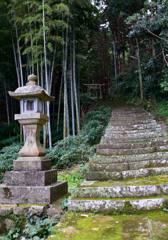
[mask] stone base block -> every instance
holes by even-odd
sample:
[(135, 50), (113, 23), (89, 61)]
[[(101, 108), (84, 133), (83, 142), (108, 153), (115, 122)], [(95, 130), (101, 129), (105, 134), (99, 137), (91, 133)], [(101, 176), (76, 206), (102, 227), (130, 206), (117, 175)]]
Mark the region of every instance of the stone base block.
[(0, 185), (0, 203), (11, 204), (38, 204), (50, 204), (52, 203), (66, 194), (67, 194), (68, 190), (68, 186), (67, 181), (60, 181), (58, 182), (48, 186), (30, 186), (32, 187), (24, 186), (12, 186)]
[(6, 181), (6, 185), (9, 186), (46, 186), (54, 183), (57, 182), (57, 170), (50, 170), (48, 171), (15, 171), (7, 172), (5, 173)]
[(51, 168), (51, 160), (46, 157), (19, 157), (18, 159), (13, 161), (13, 170), (16, 171), (27, 171), (32, 170), (43, 171), (50, 170)]

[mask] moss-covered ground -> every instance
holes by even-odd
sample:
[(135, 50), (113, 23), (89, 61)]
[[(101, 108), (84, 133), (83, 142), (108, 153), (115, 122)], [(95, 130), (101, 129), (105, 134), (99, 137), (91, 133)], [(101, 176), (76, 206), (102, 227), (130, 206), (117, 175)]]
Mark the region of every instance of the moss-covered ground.
[(111, 180), (107, 181), (93, 181), (93, 184), (91, 184), (87, 186), (78, 186), (78, 188), (83, 187), (106, 187), (123, 186), (133, 186), (150, 185), (155, 185), (164, 184), (168, 184), (168, 176), (166, 175), (158, 175), (160, 176), (155, 176), (139, 178), (130, 180), (114, 181)]
[(168, 213), (163, 211), (156, 211), (154, 212), (150, 212), (139, 215), (132, 215), (110, 216), (106, 216), (102, 214), (90, 213), (81, 213), (67, 212), (59, 224), (55, 226), (52, 233), (53, 235), (48, 238), (48, 240), (62, 240), (66, 239), (77, 240), (98, 240), (102, 239), (117, 240), (142, 240), (146, 239), (153, 240), (168, 240)]

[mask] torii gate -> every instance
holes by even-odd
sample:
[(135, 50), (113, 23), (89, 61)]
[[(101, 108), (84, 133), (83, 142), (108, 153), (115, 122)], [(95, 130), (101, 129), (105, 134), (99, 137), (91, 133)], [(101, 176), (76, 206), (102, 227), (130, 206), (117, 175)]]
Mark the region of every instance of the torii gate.
[(105, 86), (105, 84), (83, 84), (87, 86), (87, 92), (89, 95), (89, 90), (93, 89), (97, 89), (100, 90), (100, 98), (102, 98), (102, 86)]

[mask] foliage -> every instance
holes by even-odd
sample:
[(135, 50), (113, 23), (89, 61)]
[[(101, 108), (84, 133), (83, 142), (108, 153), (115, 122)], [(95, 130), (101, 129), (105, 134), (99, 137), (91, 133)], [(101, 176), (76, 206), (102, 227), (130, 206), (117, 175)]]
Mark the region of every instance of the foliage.
[(86, 144), (87, 142), (87, 138), (82, 135), (77, 135), (75, 136), (70, 136), (60, 141), (58, 141), (52, 149), (48, 150), (47, 157), (48, 157), (52, 160), (53, 166), (53, 168), (64, 167), (69, 167), (81, 161), (81, 157), (83, 157), (84, 160), (87, 160), (90, 154), (93, 153), (93, 149)]
[[(145, 1), (143, 7), (140, 11), (135, 13), (127, 18), (126, 22), (130, 28), (128, 36), (131, 41), (138, 39), (140, 47), (140, 53), (141, 65), (143, 81), (143, 93), (146, 98), (148, 98), (148, 95), (152, 95), (156, 98), (160, 100), (166, 97), (166, 93), (165, 95), (163, 91), (167, 91), (167, 70), (168, 64), (167, 60), (168, 48), (168, 29), (167, 25), (168, 15), (168, 6), (166, 1), (156, 0), (158, 1)], [(135, 56), (137, 47), (134, 43), (133, 49), (130, 49), (130, 56)], [(134, 90), (134, 94), (130, 98), (139, 97), (139, 89), (136, 93)], [(137, 66), (134, 72), (134, 76), (137, 80), (138, 75)], [(131, 62), (137, 65), (137, 60), (131, 60)], [(129, 86), (131, 85), (126, 83), (127, 79), (125, 79), (125, 86)], [(131, 86), (135, 81), (132, 77)], [(128, 70), (128, 75), (130, 72)], [(138, 84), (138, 81), (135, 83)]]
[(76, 187), (82, 183), (84, 181), (86, 172), (89, 170), (89, 164), (87, 163), (83, 164), (81, 164), (77, 167), (76, 167), (72, 170), (70, 170), (62, 171), (58, 173), (58, 180), (60, 181), (64, 181), (62, 180), (68, 181), (68, 188), (69, 190), (74, 187)]
[(21, 135), (19, 135), (17, 136), (5, 139), (1, 141), (0, 142), (0, 149), (3, 147), (7, 146), (13, 143), (14, 142), (18, 142), (19, 138), (20, 140)]
[(99, 142), (101, 138), (104, 133), (105, 125), (104, 125), (98, 120), (93, 120), (89, 121), (87, 124), (86, 123), (83, 127), (81, 131), (80, 131), (82, 136), (84, 136), (86, 140), (85, 144), (87, 143), (88, 145), (93, 146), (93, 145), (98, 143)]
[(71, 198), (71, 196), (70, 196), (66, 198), (65, 198), (62, 203), (61, 206), (61, 207), (63, 210), (67, 210), (68, 204), (68, 200), (72, 199)]
[(2, 240), (15, 239), (19, 239), (23, 237), (26, 239), (35, 239), (33, 240), (46, 239), (51, 233), (54, 225), (55, 225), (60, 221), (58, 220), (52, 220), (44, 216), (39, 218), (35, 220), (34, 215), (34, 214), (30, 213), (32, 214), (27, 214), (24, 216), (18, 216), (9, 214), (8, 217), (15, 221), (16, 226), (16, 230), (10, 230), (7, 235), (1, 238), (0, 239)]
[(100, 105), (95, 105), (95, 111), (91, 111), (87, 113), (82, 124), (83, 126), (82, 130), (80, 130), (79, 134), (75, 136), (69, 136), (60, 141), (59, 141), (55, 143), (53, 148), (48, 150), (47, 151), (47, 156), (51, 159), (53, 164), (53, 168), (60, 168), (70, 167), (80, 161), (87, 161), (90, 155), (93, 155), (94, 153), (93, 145), (99, 143), (100, 140), (104, 132), (105, 127), (108, 121), (110, 113), (111, 113), (111, 108), (109, 107), (104, 107)]
[(15, 121), (14, 121), (12, 122), (11, 122), (10, 126), (4, 126), (0, 127), (0, 141), (5, 140), (7, 138), (9, 138), (9, 135), (13, 136), (17, 136), (19, 133), (20, 128), (19, 127), (19, 123)]
[(27, 239), (35, 239), (33, 240), (45, 239), (49, 236), (53, 228), (53, 226), (57, 224), (58, 222), (58, 220), (51, 221), (49, 218), (44, 218), (46, 219), (37, 219), (39, 220), (35, 221), (35, 224), (31, 224), (30, 222), (26, 224), (25, 229), (24, 228), (22, 237), (23, 236)]
[(2, 178), (2, 173), (5, 173), (5, 171), (11, 171), (13, 168), (13, 160), (16, 160), (19, 156), (18, 152), (19, 152), (23, 145), (22, 143), (13, 143), (9, 146), (7, 146), (1, 149), (0, 152), (0, 181)]
[(80, 105), (82, 108), (86, 108), (86, 107), (94, 102), (93, 98), (91, 98), (87, 95), (89, 94), (84, 93), (80, 93)]

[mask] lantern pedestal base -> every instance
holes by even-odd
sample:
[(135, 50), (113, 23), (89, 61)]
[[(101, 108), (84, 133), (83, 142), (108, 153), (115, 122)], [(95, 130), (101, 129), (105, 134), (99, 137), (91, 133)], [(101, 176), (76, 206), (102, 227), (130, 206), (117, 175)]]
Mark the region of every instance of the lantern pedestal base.
[(51, 169), (51, 160), (46, 157), (19, 157), (18, 159), (13, 161), (13, 170), (16, 171), (30, 171), (34, 170), (39, 171), (46, 171)]
[(47, 186), (12, 186), (0, 185), (0, 203), (7, 204), (50, 204), (67, 194), (68, 190), (68, 186), (67, 181), (59, 181), (55, 183)]
[(53, 184), (57, 182), (57, 170), (51, 170), (47, 171), (15, 171), (7, 172), (5, 173), (6, 183), (7, 186), (45, 186)]

